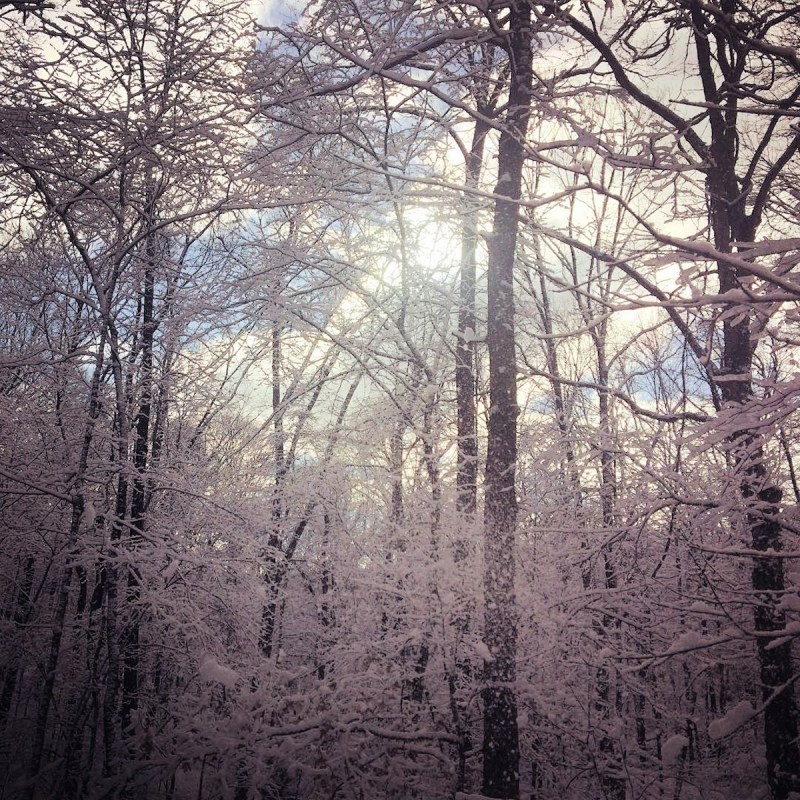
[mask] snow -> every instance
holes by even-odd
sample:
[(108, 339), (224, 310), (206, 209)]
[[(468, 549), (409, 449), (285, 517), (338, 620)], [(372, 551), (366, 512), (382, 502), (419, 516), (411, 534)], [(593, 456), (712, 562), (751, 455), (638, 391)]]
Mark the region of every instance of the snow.
[(672, 643), (667, 651), (667, 654), (673, 654), (680, 653), (700, 648), (708, 644), (698, 632), (694, 631), (688, 631), (677, 637)]
[(661, 750), (662, 760), (667, 764), (673, 764), (680, 758), (683, 752), (689, 745), (689, 741), (686, 736), (679, 734), (675, 734), (666, 740), (662, 745)]
[(706, 602), (696, 601), (689, 607), (689, 611), (694, 613), (718, 616), (721, 614), (718, 606), (716, 607)]
[(720, 739), (730, 735), (750, 721), (755, 715), (755, 710), (749, 701), (742, 701), (727, 712), (724, 716), (713, 721), (709, 726), (708, 730), (709, 736), (713, 739)]
[(474, 642), (474, 648), (479, 657), (488, 662), (492, 661), (494, 658), (488, 646), (485, 642), (479, 640), (479, 641)]
[(173, 559), (165, 568), (162, 573), (162, 577), (165, 582), (168, 582), (175, 574), (178, 570), (180, 566), (180, 561), (177, 559)]
[(800, 571), (794, 570), (788, 570), (785, 574), (786, 582), (791, 585), (795, 586), (800, 585)]
[(481, 794), (471, 793), (467, 793), (457, 792), (455, 796), (455, 800), (492, 800), (486, 796)]
[(800, 596), (793, 594), (787, 594), (782, 597), (778, 607), (783, 610), (790, 611), (800, 611)]
[(217, 682), (229, 689), (233, 689), (239, 678), (238, 672), (222, 665), (210, 656), (205, 656), (201, 662), (199, 668), (199, 676), (202, 681), (209, 682)]

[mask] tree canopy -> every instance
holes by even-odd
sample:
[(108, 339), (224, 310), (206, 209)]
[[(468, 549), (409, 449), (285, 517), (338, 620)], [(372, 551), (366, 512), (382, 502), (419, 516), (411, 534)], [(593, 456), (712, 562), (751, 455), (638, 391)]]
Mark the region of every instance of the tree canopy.
[(137, 798), (245, 800), (555, 798), (711, 800), (800, 797), (796, 680), (800, 621), (798, 419), (800, 15), (794, 3), (726, 0), (416, 2), (339, 0), (257, 7), (246, 0), (0, 0), (0, 779), (0, 800)]

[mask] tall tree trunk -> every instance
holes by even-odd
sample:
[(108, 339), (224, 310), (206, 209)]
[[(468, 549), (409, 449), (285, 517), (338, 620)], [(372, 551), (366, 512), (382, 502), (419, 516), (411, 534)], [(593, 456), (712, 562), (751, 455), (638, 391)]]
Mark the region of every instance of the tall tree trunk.
[[(35, 560), (33, 556), (27, 556), (22, 571), (22, 580), (16, 595), (13, 623), (14, 634), (21, 635), (28, 621), (33, 608), (32, 597), (33, 583), (35, 568)], [(2, 688), (0, 695), (0, 727), (4, 727), (10, 710), (20, 671), (20, 665), (13, 662), (3, 671)]]
[[(614, 434), (610, 413), (609, 396), (605, 388), (609, 386), (609, 371), (606, 352), (607, 320), (603, 322), (592, 331), (597, 357), (597, 370), (598, 394), (599, 426), (600, 496), (603, 532), (610, 533), (615, 523), (617, 490), (616, 475), (616, 460), (614, 452)], [(597, 710), (605, 725), (600, 733), (598, 745), (603, 757), (599, 781), (606, 800), (624, 800), (626, 792), (621, 766), (618, 762), (615, 743), (609, 732), (612, 711), (619, 706), (620, 697), (612, 685), (610, 667), (604, 663), (599, 666), (596, 673), (597, 689)], [(600, 562), (603, 571), (602, 584), (606, 590), (617, 589), (617, 577), (609, 543), (603, 543)], [(619, 630), (619, 625), (609, 614), (604, 612), (595, 628), (600, 645), (604, 650), (612, 629)]]
[(268, 547), (265, 553), (265, 569), (264, 580), (267, 591), (267, 598), (262, 613), (259, 643), (261, 651), (266, 658), (272, 658), (274, 639), (278, 615), (280, 590), (285, 570), (283, 557), (282, 528), (285, 513), (283, 492), (286, 473), (285, 448), (285, 438), (281, 405), (282, 397), (281, 388), (282, 370), (281, 325), (276, 319), (272, 327), (271, 371), (272, 377), (272, 407), (274, 462), (274, 488), (271, 527), (268, 537)]
[[(134, 426), (133, 464), (134, 468), (131, 496), (131, 526), (129, 538), (130, 545), (135, 551), (143, 540), (148, 501), (147, 492), (147, 472), (149, 460), (153, 393), (153, 346), (157, 324), (154, 318), (155, 268), (156, 253), (155, 233), (147, 236), (146, 250), (146, 263), (143, 277), (139, 383), (140, 396)], [(125, 603), (128, 615), (122, 631), (120, 646), (123, 664), (121, 724), (123, 733), (130, 732), (134, 715), (139, 706), (140, 637), (139, 606), (140, 590), (140, 574), (138, 568), (133, 564), (126, 567), (126, 588)]]
[[(478, 187), (482, 170), (486, 138), (490, 129), (488, 122), (476, 118), (469, 151), (465, 160), (465, 188), (461, 238), (461, 261), (455, 379), (457, 423), (457, 507), (461, 514), (465, 531), (456, 536), (453, 552), (454, 561), (460, 570), (468, 569), (469, 543), (468, 535), (477, 511), (478, 444), (477, 434), (475, 358), (477, 325), (476, 302), (478, 228), (479, 203), (472, 192)], [(456, 792), (465, 791), (467, 754), (472, 748), (468, 726), (468, 704), (465, 689), (469, 684), (472, 673), (471, 659), (459, 653), (459, 646), (469, 633), (475, 605), (472, 593), (467, 590), (459, 593), (453, 624), (457, 632), (453, 672), (448, 677), (451, 715), (459, 740), (456, 746), (457, 767), (454, 787)], [(484, 109), (479, 101), (477, 110), (489, 114), (493, 109)]]
[[(785, 800), (791, 792), (800, 790), (800, 759), (796, 700), (794, 695), (791, 641), (776, 642), (771, 635), (785, 629), (785, 614), (778, 606), (785, 590), (784, 565), (780, 557), (764, 555), (754, 558), (751, 575), (755, 602), (754, 620), (760, 673), (768, 783), (773, 800)], [(741, 191), (736, 169), (738, 147), (736, 98), (725, 89), (718, 90), (714, 79), (715, 67), (707, 37), (699, 35), (705, 23), (701, 3), (692, 1), (691, 16), (696, 29), (695, 44), (706, 100), (710, 103), (709, 118), (711, 141), (706, 179), (710, 222), (715, 246), (721, 252), (730, 253), (737, 242), (754, 242), (762, 211), (757, 203), (748, 214), (745, 193)], [(782, 529), (778, 520), (783, 491), (771, 482), (765, 467), (762, 434), (747, 427), (735, 429), (729, 435), (739, 479), (740, 492), (749, 509), (746, 516), (753, 551), (777, 553), (783, 549)], [(752, 311), (729, 305), (723, 318), (723, 348), (719, 386), (724, 405), (731, 410), (745, 407), (753, 401), (752, 374), (753, 345), (751, 338)], [(742, 291), (745, 279), (737, 269), (720, 259), (717, 266), (720, 293)], [(734, 81), (740, 76), (725, 74), (724, 78)]]
[(496, 798), (519, 798), (519, 740), (516, 691), (517, 621), (515, 586), (515, 545), (517, 518), (516, 481), (517, 442), (517, 401), (514, 302), (514, 268), (519, 221), (518, 210), (525, 156), (525, 138), (530, 114), (532, 77), (531, 66), (531, 11), (528, 2), (517, 0), (510, 5), (506, 42), (511, 66), (508, 113), (499, 143), (497, 184), (492, 237), (489, 245), (487, 327), (490, 401), (485, 485), (484, 548), (485, 642), (492, 657), (485, 662), (484, 686), (483, 794)]
[[(798, 725), (796, 701), (793, 690), (794, 674), (790, 641), (776, 642), (771, 635), (785, 629), (785, 613), (778, 607), (785, 590), (784, 564), (782, 557), (765, 555), (754, 558), (751, 575), (755, 603), (754, 618), (764, 714), (764, 730), (768, 782), (773, 800), (786, 800), (792, 791), (800, 790), (800, 754), (798, 750)], [(783, 548), (782, 529), (778, 518), (783, 494), (781, 488), (771, 483), (765, 466), (763, 445), (758, 434), (746, 428), (732, 431), (730, 436), (742, 496), (749, 509), (746, 516), (753, 551), (779, 553)], [(720, 386), (724, 404), (730, 408), (744, 406), (752, 400), (752, 353), (750, 341), (750, 317), (731, 308), (724, 323), (723, 338), (724, 347)], [(727, 264), (719, 263), (718, 270), (721, 293), (740, 287), (739, 278)]]
[(321, 561), (322, 569), (320, 584), (320, 598), (318, 608), (318, 617), (322, 630), (319, 643), (320, 652), (316, 672), (317, 677), (321, 681), (330, 676), (327, 669), (328, 653), (331, 646), (335, 643), (333, 633), (336, 623), (336, 613), (330, 599), (330, 593), (334, 586), (334, 578), (331, 566), (332, 562), (330, 555), (330, 543), (331, 521), (330, 512), (326, 506), (323, 515), (323, 525)]
[[(456, 390), (458, 446), (457, 463), (457, 501), (459, 510), (469, 519), (475, 516), (477, 505), (477, 481), (478, 453), (475, 399), (475, 356), (477, 323), (476, 310), (476, 276), (478, 233), (478, 209), (476, 199), (470, 192), (477, 188), (482, 168), (486, 137), (489, 130), (489, 123), (479, 119), (475, 123), (470, 150), (465, 163), (465, 206), (462, 233), (458, 331), (457, 335), (455, 385)], [(463, 560), (463, 542), (456, 550), (456, 560)]]

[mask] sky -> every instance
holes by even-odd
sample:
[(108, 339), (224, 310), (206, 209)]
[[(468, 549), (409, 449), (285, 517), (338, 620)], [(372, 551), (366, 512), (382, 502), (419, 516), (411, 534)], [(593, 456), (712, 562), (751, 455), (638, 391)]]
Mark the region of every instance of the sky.
[(296, 18), (306, 4), (305, 0), (254, 0), (255, 4), (259, 10), (258, 17), (260, 23), (266, 25), (277, 25), (284, 24)]

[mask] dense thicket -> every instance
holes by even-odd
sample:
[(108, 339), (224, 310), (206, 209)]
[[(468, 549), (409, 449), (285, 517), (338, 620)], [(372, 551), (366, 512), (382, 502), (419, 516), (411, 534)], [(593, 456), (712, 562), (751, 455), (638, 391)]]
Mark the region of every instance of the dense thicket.
[(266, 9), (282, 25), (257, 25), (240, 0), (59, 0), (0, 5), (0, 798), (152, 798), (312, 800), (316, 798), (773, 798), (800, 796), (795, 642), (800, 626), (798, 435), (798, 149), (798, 12), (792, 4), (686, 0), (597, 5), (528, 0), (479, 3), (317, 0), (292, 19), (283, 5)]

